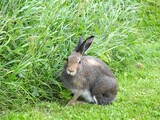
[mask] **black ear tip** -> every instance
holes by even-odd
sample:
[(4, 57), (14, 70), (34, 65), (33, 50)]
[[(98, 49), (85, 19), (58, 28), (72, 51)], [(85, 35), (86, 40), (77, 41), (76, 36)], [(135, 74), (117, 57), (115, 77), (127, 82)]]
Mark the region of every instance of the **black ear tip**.
[(93, 34), (92, 36), (88, 37), (90, 38), (94, 38)]

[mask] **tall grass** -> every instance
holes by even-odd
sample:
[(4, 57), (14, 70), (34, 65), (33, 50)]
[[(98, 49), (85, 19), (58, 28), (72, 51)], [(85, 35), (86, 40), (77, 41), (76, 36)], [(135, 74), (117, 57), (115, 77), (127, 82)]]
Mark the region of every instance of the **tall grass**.
[[(40, 100), (44, 100), (51, 101), (69, 96), (66, 92), (62, 90), (60, 80), (60, 75), (65, 59), (73, 49), (79, 37), (83, 35), (84, 38), (94, 34), (95, 40), (92, 46), (88, 52), (88, 54), (99, 57), (112, 67), (117, 76), (127, 68), (127, 65), (131, 64), (141, 57), (133, 47), (136, 44), (140, 42), (144, 42), (147, 37), (152, 41), (157, 41), (159, 35), (157, 23), (160, 24), (158, 12), (153, 13), (160, 10), (153, 7), (159, 5), (158, 1), (150, 1), (142, 2), (126, 0), (127, 1), (114, 1), (110, 0), (106, 1), (98, 1), (88, 0), (84, 1), (80, 0), (73, 1), (45, 0), (31, 0), (33, 1), (25, 0), (1, 0), (0, 5), (0, 89), (0, 108), (3, 110), (7, 108), (15, 108), (29, 102), (35, 103)], [(155, 30), (155, 36), (151, 36), (142, 34), (145, 30), (145, 25)], [(150, 24), (150, 20), (154, 21), (153, 25)], [(153, 32), (150, 28), (151, 32)]]

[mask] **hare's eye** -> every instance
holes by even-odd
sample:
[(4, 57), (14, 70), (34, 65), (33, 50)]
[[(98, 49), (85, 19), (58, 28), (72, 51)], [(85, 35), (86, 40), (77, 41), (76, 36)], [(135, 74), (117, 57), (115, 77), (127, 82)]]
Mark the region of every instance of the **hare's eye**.
[(81, 63), (81, 59), (78, 63), (80, 64)]

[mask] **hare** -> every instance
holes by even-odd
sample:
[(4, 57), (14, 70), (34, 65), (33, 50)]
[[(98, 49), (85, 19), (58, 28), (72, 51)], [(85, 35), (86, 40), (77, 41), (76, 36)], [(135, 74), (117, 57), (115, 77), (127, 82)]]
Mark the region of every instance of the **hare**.
[(98, 105), (103, 105), (111, 103), (115, 98), (117, 94), (117, 81), (112, 72), (104, 62), (97, 58), (90, 56), (86, 56), (84, 55), (85, 51), (89, 48), (93, 41), (94, 37), (95, 36), (92, 36), (88, 38), (83, 42), (82, 37), (80, 39), (77, 46), (76, 46), (74, 50), (71, 54), (67, 59), (63, 69), (61, 77), (63, 86), (70, 90), (74, 95), (72, 99), (69, 101), (67, 105), (71, 105), (72, 104), (76, 101), (79, 96), (81, 96), (87, 101), (91, 103), (100, 104)]

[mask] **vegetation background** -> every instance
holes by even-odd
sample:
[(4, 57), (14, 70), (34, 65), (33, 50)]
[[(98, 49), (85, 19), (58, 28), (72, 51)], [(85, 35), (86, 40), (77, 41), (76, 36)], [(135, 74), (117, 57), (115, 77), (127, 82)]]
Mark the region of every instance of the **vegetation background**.
[[(35, 120), (39, 119), (43, 120), (64, 119), (115, 119), (131, 119), (136, 120), (145, 119), (151, 119), (151, 120), (160, 118), (160, 79), (160, 1), (158, 0), (73, 0), (60, 0), (1, 0), (0, 3), (0, 118), (6, 120), (29, 120), (27, 119)], [(108, 64), (115, 74), (119, 83), (119, 92), (116, 100), (112, 105), (102, 106), (93, 105), (86, 103), (77, 104), (70, 107), (64, 107), (67, 102), (71, 97), (70, 92), (61, 87), (60, 75), (65, 59), (72, 51), (80, 36), (89, 37), (87, 36), (94, 35), (95, 39), (91, 47), (86, 54), (98, 57)]]

